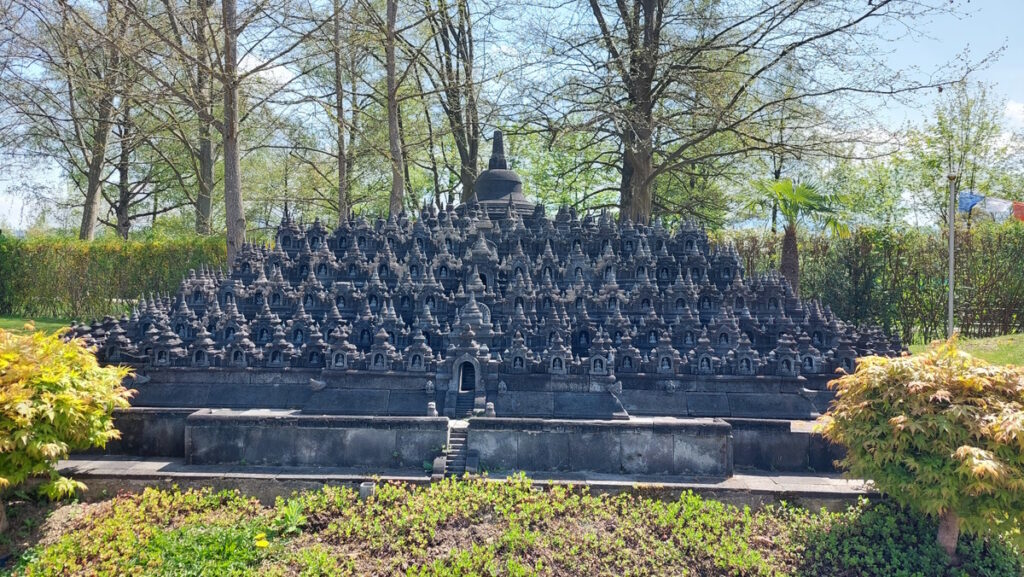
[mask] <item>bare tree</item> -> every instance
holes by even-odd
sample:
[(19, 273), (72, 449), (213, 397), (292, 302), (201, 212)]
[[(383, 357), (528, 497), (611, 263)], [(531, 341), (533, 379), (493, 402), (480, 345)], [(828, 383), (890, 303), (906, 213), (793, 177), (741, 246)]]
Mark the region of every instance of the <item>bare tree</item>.
[(386, 98), (390, 160), (392, 177), (391, 191), (389, 199), (389, 216), (397, 216), (403, 209), (405, 186), (405, 164), (402, 146), (400, 140), (398, 89), (399, 83), (396, 61), (396, 53), (397, 35), (396, 24), (398, 4), (396, 0), (386, 0), (386, 15), (384, 43), (387, 99)]
[(338, 191), (338, 213), (339, 221), (347, 218), (349, 214), (349, 198), (348, 166), (349, 160), (346, 156), (345, 145), (346, 133), (345, 120), (345, 86), (343, 74), (342, 13), (342, 0), (334, 0), (332, 20), (333, 43), (332, 48), (334, 64), (333, 77), (334, 81), (335, 101), (336, 135)]
[(85, 240), (94, 239), (102, 201), (102, 187), (108, 174), (107, 154), (110, 132), (122, 101), (119, 97), (125, 82), (125, 64), (121, 56), (123, 44), (135, 41), (137, 31), (128, 15), (111, 2), (74, 6), (66, 2), (51, 3), (38, 0), (19, 0), (19, 4), (10, 6), (9, 13), (17, 15), (17, 25), (9, 30), (11, 44), (15, 45), (3, 69), (3, 99), (5, 111), (17, 121), (3, 133), (8, 145), (30, 155), (51, 158), (58, 162), (85, 197), (78, 237)]
[[(224, 169), (223, 186), (224, 190), (228, 256), (232, 260), (246, 239), (246, 217), (242, 191), (240, 125), (255, 111), (269, 102), (286, 87), (287, 81), (247, 100), (245, 110), (240, 95), (242, 86), (273, 70), (285, 70), (296, 63), (297, 48), (328, 22), (305, 19), (287, 2), (271, 6), (262, 2), (253, 2), (240, 11), (237, 0), (221, 0), (220, 45), (212, 44), (212, 53), (201, 46), (195, 51), (185, 40), (178, 17), (179, 10), (171, 0), (163, 0), (163, 13), (153, 13), (150, 6), (131, 0), (119, 0), (142, 19), (158, 44), (131, 55), (155, 83), (193, 109), (201, 121), (221, 134)], [(192, 19), (197, 23), (192, 38), (205, 42), (209, 34), (208, 4), (206, 0), (198, 0), (199, 14)], [(204, 79), (213, 79), (219, 83), (222, 93), (221, 119), (215, 117)], [(192, 82), (176, 83), (176, 72), (183, 69), (200, 71)], [(241, 68), (244, 58), (254, 63)], [(200, 35), (198, 29), (208, 29)]]
[[(951, 78), (937, 76), (920, 81), (888, 67), (877, 44), (888, 28), (910, 27), (916, 19), (952, 9), (945, 3), (902, 2), (895, 0), (854, 3), (838, 0), (807, 2), (800, 0), (683, 2), (673, 3), (662, 0), (589, 0), (568, 5), (549, 3), (533, 30), (542, 48), (554, 54), (538, 60), (550, 81), (536, 94), (530, 106), (563, 123), (612, 134), (621, 142), (620, 217), (647, 221), (655, 207), (655, 179), (725, 156), (750, 154), (771, 147), (752, 130), (764, 116), (799, 102), (813, 102), (842, 94), (846, 99), (894, 97), (950, 82)], [(781, 91), (774, 83), (786, 81), (774, 72), (792, 60), (807, 63), (795, 82)], [(706, 143), (722, 134), (730, 137), (729, 146), (707, 148)], [(970, 66), (966, 66), (950, 75), (958, 79)]]
[(476, 177), (481, 133), (478, 107), (479, 89), (476, 79), (474, 37), (469, 0), (425, 0), (424, 6), (429, 35), (432, 41), (433, 53), (422, 59), (422, 64), (438, 94), (438, 99), (446, 117), (459, 158), (459, 176), (463, 203), (472, 197)]

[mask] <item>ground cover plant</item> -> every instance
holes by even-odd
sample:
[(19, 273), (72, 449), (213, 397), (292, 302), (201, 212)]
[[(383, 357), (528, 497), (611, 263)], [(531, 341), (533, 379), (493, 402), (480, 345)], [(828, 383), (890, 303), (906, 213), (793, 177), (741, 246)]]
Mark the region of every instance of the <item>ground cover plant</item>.
[(953, 569), (934, 539), (934, 523), (887, 502), (860, 503), (836, 514), (782, 505), (753, 510), (726, 505), (688, 493), (664, 500), (631, 493), (600, 496), (562, 486), (539, 488), (520, 475), (503, 482), (484, 479), (442, 481), (425, 487), (381, 483), (372, 497), (361, 501), (351, 488), (330, 487), (295, 495), (268, 508), (236, 492), (150, 490), (94, 503), (68, 506), (74, 510), (8, 565), (11, 574), (21, 576), (66, 575), (302, 575), (551, 575), (686, 575), (705, 576), (762, 575), (827, 576), (870, 575), (913, 576), (973, 575), (990, 577), (1024, 575), (1021, 556), (1008, 539), (992, 534), (966, 537), (960, 543), (961, 566)]

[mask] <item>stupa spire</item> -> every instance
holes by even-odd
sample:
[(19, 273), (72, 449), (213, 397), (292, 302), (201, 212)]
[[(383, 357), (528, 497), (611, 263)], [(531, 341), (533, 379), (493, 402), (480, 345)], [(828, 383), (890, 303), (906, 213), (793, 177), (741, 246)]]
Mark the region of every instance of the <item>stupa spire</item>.
[(503, 141), (503, 134), (500, 130), (496, 130), (493, 134), (492, 152), (487, 169), (491, 170), (499, 169), (508, 170), (507, 162), (505, 157)]

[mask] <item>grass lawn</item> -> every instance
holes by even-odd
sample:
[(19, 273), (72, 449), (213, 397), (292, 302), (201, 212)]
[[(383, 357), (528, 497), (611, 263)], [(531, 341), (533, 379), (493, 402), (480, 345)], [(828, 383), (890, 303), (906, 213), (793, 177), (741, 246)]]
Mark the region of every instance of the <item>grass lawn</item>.
[(447, 481), (420, 487), (392, 484), (378, 486), (375, 496), (361, 502), (352, 489), (327, 487), (280, 500), (271, 508), (235, 492), (145, 490), (141, 495), (124, 495), (95, 503), (54, 506), (24, 502), (11, 506), (12, 531), (0, 540), (0, 558), (11, 553), (8, 565), (14, 575), (249, 575), (272, 576), (295, 575), (509, 575), (588, 576), (651, 575), (740, 576), (764, 575), (825, 576), (916, 575), (934, 577), (960, 575), (1012, 576), (1024, 574), (1021, 553), (1000, 536), (961, 537), (958, 553), (963, 565), (954, 571), (935, 541), (935, 524), (885, 503), (862, 503), (841, 513), (815, 512), (790, 506), (739, 509), (687, 493), (670, 502), (629, 494), (594, 496), (582, 490), (559, 487), (538, 490), (523, 476), (501, 482), (482, 480)]
[[(48, 319), (43, 318), (34, 320), (37, 329), (49, 332), (54, 331), (69, 326), (70, 321), (58, 319)], [(11, 331), (22, 332), (28, 319), (13, 317), (0, 316), (0, 329)]]
[[(963, 340), (958, 344), (962, 350), (992, 363), (1005, 364), (1024, 365), (1024, 333), (997, 337)], [(909, 347), (911, 352), (916, 353), (927, 349), (928, 345), (914, 345)]]

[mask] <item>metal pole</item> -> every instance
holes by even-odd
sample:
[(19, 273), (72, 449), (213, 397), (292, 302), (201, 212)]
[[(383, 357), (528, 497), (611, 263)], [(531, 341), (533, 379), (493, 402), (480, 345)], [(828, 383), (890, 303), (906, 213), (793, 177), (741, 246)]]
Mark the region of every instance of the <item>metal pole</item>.
[(954, 221), (956, 206), (956, 183), (957, 175), (948, 174), (949, 188), (948, 227), (949, 240), (948, 253), (948, 297), (947, 338), (952, 337), (954, 330), (954, 283), (955, 261), (955, 221)]

